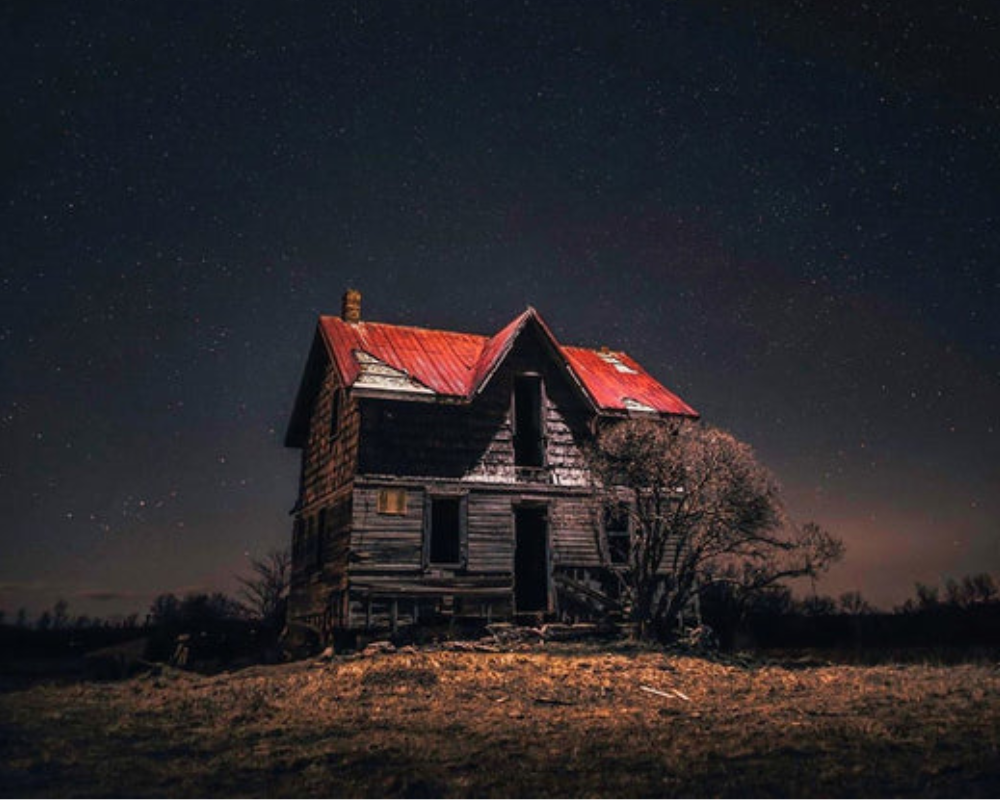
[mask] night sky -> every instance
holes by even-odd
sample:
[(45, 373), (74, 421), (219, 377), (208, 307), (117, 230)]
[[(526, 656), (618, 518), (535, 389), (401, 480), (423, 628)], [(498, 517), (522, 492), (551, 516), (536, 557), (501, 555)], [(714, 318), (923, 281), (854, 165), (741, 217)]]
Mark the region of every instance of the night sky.
[(816, 589), (832, 595), (853, 588), (886, 608), (912, 594), (913, 583), (1000, 568), (1000, 270), (1000, 17), (993, 2), (688, 2), (652, 3), (35, 3), (5, 3), (2, 34), (0, 276), (0, 609), (36, 612), (63, 596), (74, 613), (144, 612), (157, 592), (231, 591), (249, 556), (289, 543), (299, 457), (281, 444), (318, 313), (338, 313), (344, 287), (360, 288), (365, 319), (491, 334), (531, 303), (565, 344), (623, 348), (712, 422), (749, 442), (782, 483), (791, 511), (844, 537), (848, 556)]

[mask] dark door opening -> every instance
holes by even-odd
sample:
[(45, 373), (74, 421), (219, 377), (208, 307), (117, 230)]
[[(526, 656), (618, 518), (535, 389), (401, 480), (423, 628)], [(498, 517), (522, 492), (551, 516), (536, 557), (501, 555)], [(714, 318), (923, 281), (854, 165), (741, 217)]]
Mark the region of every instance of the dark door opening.
[(515, 553), (515, 609), (517, 613), (547, 611), (549, 599), (547, 521), (546, 508), (542, 506), (523, 506), (515, 509), (516, 546)]
[(461, 559), (461, 522), (460, 518), (461, 504), (460, 497), (435, 497), (430, 499), (431, 505), (431, 522), (428, 560), (430, 564), (458, 565)]

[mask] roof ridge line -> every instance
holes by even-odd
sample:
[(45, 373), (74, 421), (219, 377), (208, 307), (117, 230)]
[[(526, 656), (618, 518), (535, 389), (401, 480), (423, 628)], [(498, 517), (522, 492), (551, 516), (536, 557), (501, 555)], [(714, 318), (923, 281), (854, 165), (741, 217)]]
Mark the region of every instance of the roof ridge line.
[(485, 339), (490, 339), (494, 334), (488, 334), (474, 333), (415, 325), (386, 322), (371, 320), (361, 320), (356, 323), (350, 323), (345, 321), (338, 315), (322, 315), (321, 313), (320, 318), (335, 319), (346, 325), (352, 326), (363, 325), (378, 325), (387, 327), (400, 328), (412, 330), (425, 331), (431, 333), (441, 333), (454, 335), (467, 336)]

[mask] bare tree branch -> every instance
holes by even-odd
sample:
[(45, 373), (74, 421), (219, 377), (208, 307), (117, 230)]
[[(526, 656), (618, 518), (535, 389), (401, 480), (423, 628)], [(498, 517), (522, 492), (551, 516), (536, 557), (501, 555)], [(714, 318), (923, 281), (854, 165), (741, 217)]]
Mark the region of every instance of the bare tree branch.
[(280, 629), (284, 621), (285, 607), (290, 583), (291, 563), (290, 553), (287, 549), (270, 551), (263, 559), (251, 559), (250, 563), (252, 572), (251, 576), (238, 578), (241, 588), (240, 593), (244, 606), (249, 614), (269, 627)]
[(635, 420), (624, 421), (600, 433), (592, 453), (593, 472), (609, 498), (628, 499), (632, 526), (631, 549), (624, 576), (628, 605), (642, 635), (669, 636), (677, 616), (689, 603), (699, 586), (721, 579), (736, 585), (745, 596), (768, 589), (789, 578), (818, 576), (843, 555), (843, 543), (813, 523), (797, 526), (788, 519), (780, 502), (778, 486), (772, 475), (757, 461), (750, 447), (724, 431), (685, 420)]

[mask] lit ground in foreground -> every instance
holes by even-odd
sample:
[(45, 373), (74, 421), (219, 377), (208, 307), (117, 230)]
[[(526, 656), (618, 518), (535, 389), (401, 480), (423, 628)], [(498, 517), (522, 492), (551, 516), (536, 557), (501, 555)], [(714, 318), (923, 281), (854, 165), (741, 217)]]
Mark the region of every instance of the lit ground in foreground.
[(849, 667), (721, 663), (646, 651), (615, 651), (565, 645), (510, 652), (413, 651), (257, 668), (208, 677), (170, 670), (121, 682), (42, 686), (0, 694), (0, 785), (5, 796), (261, 796), (711, 796), (912, 795), (995, 796), (1000, 788), (1000, 665)]

